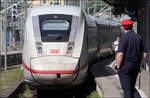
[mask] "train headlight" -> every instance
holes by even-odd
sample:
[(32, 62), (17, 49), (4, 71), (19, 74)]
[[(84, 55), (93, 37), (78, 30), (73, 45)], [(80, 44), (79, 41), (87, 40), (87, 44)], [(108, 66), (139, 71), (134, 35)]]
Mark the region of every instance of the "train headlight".
[(42, 43), (36, 43), (37, 51), (39, 56), (41, 56), (43, 52), (42, 45)]
[(68, 47), (67, 54), (68, 56), (72, 56), (72, 47)]

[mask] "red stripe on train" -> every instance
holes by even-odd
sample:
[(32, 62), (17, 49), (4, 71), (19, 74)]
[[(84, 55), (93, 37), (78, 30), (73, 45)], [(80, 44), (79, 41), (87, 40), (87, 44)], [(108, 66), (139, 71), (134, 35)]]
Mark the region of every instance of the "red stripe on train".
[[(30, 68), (26, 65), (24, 61), (22, 61), (22, 63), (25, 69), (29, 71), (29, 72), (43, 74), (72, 74), (76, 71), (74, 70), (35, 70)], [(84, 70), (82, 69), (86, 68), (87, 64), (88, 66), (88, 61), (86, 61), (86, 62), (82, 67), (81, 65), (80, 70)]]

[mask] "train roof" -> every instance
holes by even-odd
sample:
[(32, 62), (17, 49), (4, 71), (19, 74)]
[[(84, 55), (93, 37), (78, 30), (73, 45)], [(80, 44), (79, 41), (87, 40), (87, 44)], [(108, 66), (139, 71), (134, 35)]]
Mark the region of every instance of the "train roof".
[(122, 25), (118, 22), (113, 20), (110, 20), (98, 17), (92, 16), (88, 16), (89, 18), (96, 21), (96, 23), (103, 25), (107, 25), (116, 26), (120, 26)]
[(35, 16), (46, 14), (64, 14), (68, 15), (79, 16), (81, 13), (81, 8), (73, 6), (61, 5), (52, 5), (48, 6), (42, 6), (34, 7), (30, 9), (28, 15)]
[(86, 14), (85, 15), (87, 21), (88, 27), (96, 27), (96, 22), (93, 18)]

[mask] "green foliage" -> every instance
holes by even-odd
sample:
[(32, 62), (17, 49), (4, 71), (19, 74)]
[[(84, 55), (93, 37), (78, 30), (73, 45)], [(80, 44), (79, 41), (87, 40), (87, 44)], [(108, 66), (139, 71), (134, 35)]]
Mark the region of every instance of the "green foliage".
[[(91, 15), (94, 15), (95, 13), (99, 12), (101, 9), (105, 10), (106, 9), (110, 8), (111, 6), (108, 6), (106, 7), (107, 4), (101, 0), (88, 0), (86, 4), (86, 9), (85, 10), (87, 13)], [(104, 8), (105, 6), (106, 8)], [(104, 8), (104, 9), (103, 8)]]
[(89, 10), (89, 14), (93, 14), (94, 13), (94, 9), (95, 8), (91, 7), (87, 10)]
[(30, 90), (28, 85), (25, 85), (24, 88), (24, 95), (26, 95), (30, 93)]
[(92, 15), (95, 14), (95, 13), (100, 11), (101, 7), (101, 5), (99, 4), (95, 4), (97, 5), (93, 4), (92, 6), (86, 8), (85, 10), (87, 13)]
[(94, 91), (90, 93), (91, 94), (86, 97), (88, 98), (102, 98), (98, 95), (97, 91)]

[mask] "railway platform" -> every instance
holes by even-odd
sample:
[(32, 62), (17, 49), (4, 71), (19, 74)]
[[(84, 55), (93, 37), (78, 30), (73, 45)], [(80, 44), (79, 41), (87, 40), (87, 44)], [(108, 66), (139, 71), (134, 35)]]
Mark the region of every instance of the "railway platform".
[[(95, 78), (96, 86), (98, 92), (101, 97), (102, 95), (102, 98), (123, 98), (123, 91), (120, 84), (119, 78), (116, 71), (115, 70), (115, 61), (113, 57), (110, 58), (102, 61), (100, 61), (92, 66), (91, 69), (90, 69)], [(137, 79), (136, 88), (135, 98), (150, 98), (150, 94), (149, 93), (150, 89), (149, 86), (150, 88), (149, 75), (149, 70), (147, 69), (143, 69), (141, 73), (139, 75)]]
[(23, 83), (23, 77), (21, 77), (17, 79), (12, 82), (8, 85), (7, 86), (0, 94), (0, 98), (18, 98), (17, 95), (19, 92), (23, 92), (21, 91), (22, 89), (24, 84)]
[[(22, 63), (22, 51), (8, 51), (7, 54), (7, 65), (11, 65), (20, 64)], [(3, 52), (0, 54), (0, 58), (1, 64), (0, 66), (3, 66), (4, 64), (5, 53)]]

